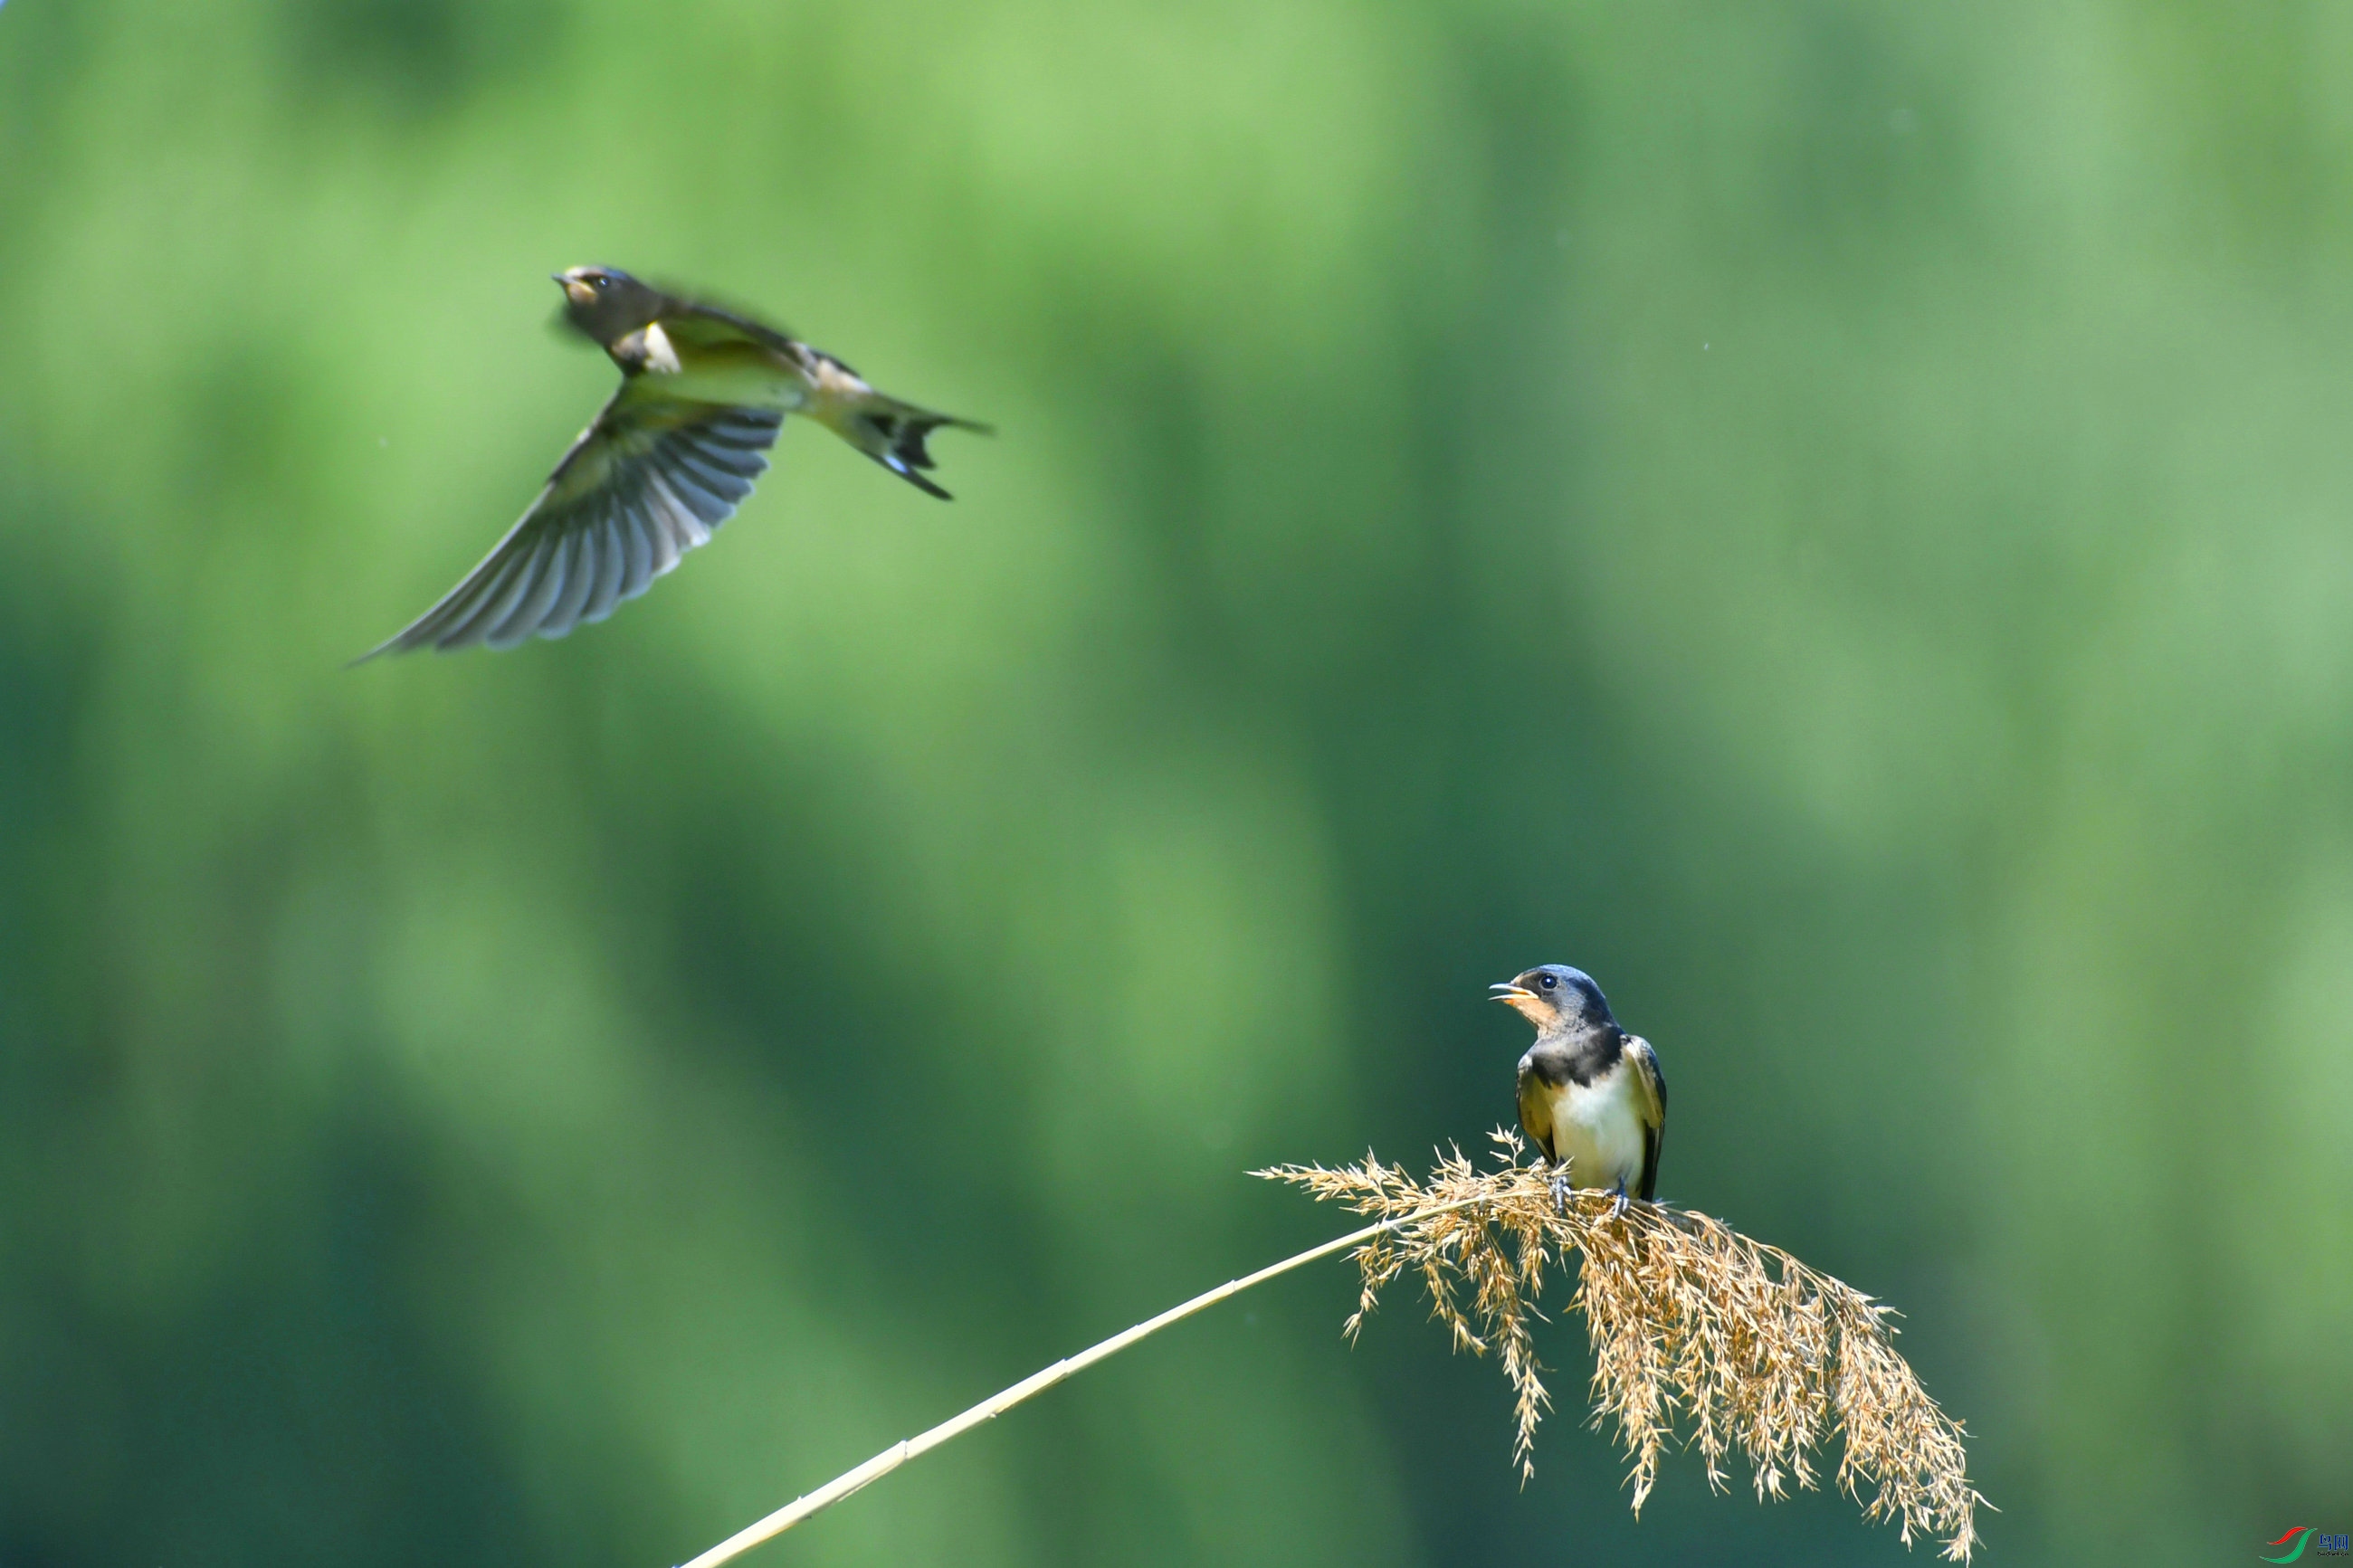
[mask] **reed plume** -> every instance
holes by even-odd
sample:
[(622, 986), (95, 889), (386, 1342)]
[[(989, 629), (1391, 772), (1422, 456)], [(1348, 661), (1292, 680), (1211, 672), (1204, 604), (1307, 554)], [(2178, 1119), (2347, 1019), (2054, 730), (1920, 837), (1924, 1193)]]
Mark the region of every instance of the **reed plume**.
[(1638, 1515), (1654, 1483), (1662, 1449), (1681, 1435), (1700, 1452), (1711, 1489), (1727, 1489), (1726, 1461), (1736, 1450), (1746, 1462), (1759, 1500), (1818, 1486), (1817, 1450), (1833, 1431), (1844, 1439), (1834, 1479), (1875, 1521), (1896, 1521), (1907, 1548), (1917, 1534), (1942, 1539), (1944, 1557), (1966, 1563), (1976, 1546), (1975, 1509), (1985, 1501), (1967, 1479), (1962, 1426), (1935, 1404), (1893, 1344), (1893, 1310), (1707, 1215), (1638, 1201), (1618, 1215), (1611, 1194), (1579, 1191), (1556, 1204), (1548, 1173), (1525, 1165), (1519, 1135), (1497, 1131), (1497, 1168), (1481, 1172), (1457, 1150), (1443, 1158), (1427, 1184), (1374, 1157), (1337, 1169), (1292, 1165), (1256, 1173), (1391, 1223), (1356, 1249), (1362, 1293), (1344, 1329), (1353, 1342), (1386, 1287), (1409, 1270), (1419, 1277), (1457, 1349), (1496, 1355), (1516, 1394), (1514, 1460), (1530, 1476), (1535, 1431), (1551, 1402), (1531, 1340), (1546, 1270), (1577, 1262), (1570, 1310), (1584, 1316), (1594, 1360), (1592, 1425), (1611, 1424), (1631, 1466), (1632, 1505)]
[(1420, 1277), (1458, 1349), (1497, 1353), (1517, 1395), (1514, 1460), (1531, 1475), (1534, 1436), (1549, 1401), (1531, 1340), (1546, 1269), (1579, 1260), (1571, 1309), (1585, 1315), (1596, 1360), (1594, 1425), (1613, 1417), (1630, 1458), (1636, 1513), (1651, 1490), (1661, 1452), (1686, 1418), (1713, 1489), (1727, 1487), (1724, 1461), (1736, 1448), (1749, 1463), (1759, 1500), (1819, 1484), (1813, 1454), (1832, 1428), (1845, 1436), (1836, 1480), (1874, 1520), (1896, 1520), (1907, 1547), (1918, 1533), (1943, 1538), (1945, 1557), (1967, 1562), (1976, 1544), (1973, 1510), (1985, 1500), (1967, 1482), (1961, 1426), (1935, 1405), (1891, 1343), (1890, 1309), (1708, 1216), (1643, 1202), (1615, 1215), (1609, 1194), (1578, 1192), (1556, 1205), (1548, 1174), (1525, 1166), (1519, 1136), (1498, 1131), (1498, 1168), (1482, 1173), (1457, 1151), (1442, 1160), (1427, 1184), (1374, 1158), (1338, 1169), (1291, 1165), (1253, 1173), (1294, 1184), (1374, 1218), (1375, 1223), (1198, 1295), (1024, 1379), (938, 1426), (893, 1446), (694, 1557), (684, 1568), (717, 1568), (944, 1444), (1167, 1326), (1314, 1260), (1353, 1248), (1363, 1276), (1359, 1304), (1345, 1329), (1353, 1341), (1383, 1289), (1409, 1268)]

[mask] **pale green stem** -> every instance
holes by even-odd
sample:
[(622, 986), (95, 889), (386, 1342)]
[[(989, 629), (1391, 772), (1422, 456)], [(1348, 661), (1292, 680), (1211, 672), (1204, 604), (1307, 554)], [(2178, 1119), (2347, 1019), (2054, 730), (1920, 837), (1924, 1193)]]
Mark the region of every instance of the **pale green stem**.
[(823, 1486), (759, 1521), (685, 1563), (681, 1568), (716, 1568), (859, 1490), (916, 1457), (986, 1422), (1076, 1373), (1170, 1325), (1275, 1277), (1378, 1236), (1435, 1216), (1491, 1200), (1482, 1195), (1427, 1209), (1370, 1226), (1218, 1287), (1037, 1373), (945, 1422), (883, 1451)]

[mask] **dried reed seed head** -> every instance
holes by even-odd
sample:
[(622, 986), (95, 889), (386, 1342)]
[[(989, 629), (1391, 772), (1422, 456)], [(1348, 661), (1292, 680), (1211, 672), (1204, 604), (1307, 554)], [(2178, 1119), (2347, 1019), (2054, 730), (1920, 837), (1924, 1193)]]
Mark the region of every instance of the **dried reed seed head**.
[(1946, 1558), (1967, 1562), (1975, 1549), (1974, 1510), (1985, 1500), (1967, 1481), (1962, 1425), (1939, 1409), (1891, 1342), (1890, 1311), (1859, 1291), (1707, 1216), (1656, 1204), (1634, 1204), (1618, 1217), (1610, 1194), (1580, 1191), (1556, 1206), (1548, 1174), (1522, 1164), (1523, 1141), (1509, 1130), (1495, 1132), (1497, 1168), (1482, 1172), (1456, 1149), (1445, 1154), (1426, 1184), (1373, 1156), (1341, 1169), (1292, 1165), (1256, 1173), (1398, 1226), (1356, 1250), (1363, 1283), (1357, 1309), (1344, 1327), (1353, 1340), (1386, 1287), (1408, 1269), (1419, 1274), (1457, 1350), (1496, 1354), (1516, 1394), (1514, 1461), (1530, 1476), (1535, 1433), (1549, 1403), (1531, 1336), (1547, 1265), (1581, 1258), (1570, 1310), (1584, 1316), (1594, 1359), (1592, 1424), (1612, 1423), (1631, 1465), (1632, 1503), (1637, 1514), (1653, 1485), (1664, 1444), (1679, 1437), (1700, 1450), (1711, 1489), (1726, 1488), (1725, 1458), (1736, 1450), (1748, 1466), (1759, 1500), (1819, 1485), (1814, 1453), (1834, 1430), (1844, 1441), (1835, 1481), (1875, 1521), (1895, 1521), (1907, 1547), (1917, 1533), (1943, 1540)]

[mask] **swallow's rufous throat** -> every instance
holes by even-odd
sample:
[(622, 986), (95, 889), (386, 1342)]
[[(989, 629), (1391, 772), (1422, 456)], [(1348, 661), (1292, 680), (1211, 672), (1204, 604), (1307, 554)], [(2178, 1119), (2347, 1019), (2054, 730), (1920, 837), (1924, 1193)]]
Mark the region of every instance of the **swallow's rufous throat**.
[(483, 561), (430, 610), (364, 658), (417, 648), (511, 647), (530, 637), (560, 637), (582, 622), (600, 621), (707, 540), (752, 490), (786, 414), (800, 413), (824, 425), (867, 456), (934, 497), (949, 498), (923, 471), (934, 467), (924, 441), (942, 426), (985, 431), (985, 426), (923, 409), (877, 392), (842, 362), (742, 314), (663, 292), (616, 268), (581, 266), (557, 275), (568, 324), (603, 347), (623, 374), (621, 386), (558, 463), (537, 500)]
[(1619, 1026), (1599, 988), (1588, 974), (1571, 966), (1554, 964), (1534, 968), (1492, 988), (1496, 999), (1513, 1006), (1535, 1026), (1539, 1036), (1518, 1064), (1517, 1096), (1521, 1125), (1554, 1170), (1555, 1198), (1564, 1203), (1568, 1187), (1615, 1191), (1621, 1213), (1630, 1195), (1654, 1200), (1667, 1098), (1664, 1078), (1650, 1043)]

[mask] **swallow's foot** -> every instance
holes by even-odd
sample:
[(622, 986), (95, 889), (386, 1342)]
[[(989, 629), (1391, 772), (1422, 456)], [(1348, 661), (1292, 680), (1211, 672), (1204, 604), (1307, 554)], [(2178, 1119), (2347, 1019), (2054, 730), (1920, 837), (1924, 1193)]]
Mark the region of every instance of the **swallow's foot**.
[(1612, 1214), (1612, 1218), (1621, 1218), (1626, 1212), (1630, 1202), (1629, 1194), (1622, 1180), (1616, 1185)]
[(1568, 1170), (1565, 1167), (1556, 1167), (1550, 1182), (1551, 1194), (1557, 1213), (1566, 1214), (1569, 1205), (1570, 1186)]

